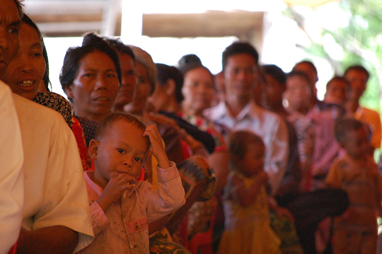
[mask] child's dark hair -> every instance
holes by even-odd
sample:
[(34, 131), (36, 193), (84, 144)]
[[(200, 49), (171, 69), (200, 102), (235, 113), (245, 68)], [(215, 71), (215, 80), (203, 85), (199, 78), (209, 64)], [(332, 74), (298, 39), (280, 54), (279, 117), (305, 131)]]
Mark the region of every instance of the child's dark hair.
[(247, 150), (248, 145), (251, 144), (257, 145), (261, 146), (265, 148), (265, 146), (263, 140), (257, 135), (250, 131), (240, 130), (242, 131), (236, 131), (230, 134), (228, 140), (228, 148), (230, 155), (235, 156), (240, 159), (243, 159)]
[(111, 127), (113, 123), (114, 123), (120, 120), (124, 121), (133, 125), (137, 127), (143, 131), (145, 131), (146, 127), (144, 123), (139, 120), (135, 117), (133, 115), (121, 112), (113, 112), (115, 113), (111, 113), (103, 119), (100, 123), (98, 127), (95, 135), (95, 139), (98, 140), (106, 133), (107, 129)]
[(347, 117), (344, 117), (336, 121), (334, 129), (335, 138), (340, 144), (344, 142), (346, 138), (346, 134), (350, 131), (356, 131), (360, 129), (364, 129), (368, 133), (367, 129), (366, 129), (364, 124), (360, 121), (356, 119)]

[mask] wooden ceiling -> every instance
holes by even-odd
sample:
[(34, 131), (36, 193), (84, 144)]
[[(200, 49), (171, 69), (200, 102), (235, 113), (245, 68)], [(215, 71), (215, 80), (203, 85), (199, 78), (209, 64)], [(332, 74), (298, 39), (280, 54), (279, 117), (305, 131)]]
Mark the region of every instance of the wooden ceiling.
[[(91, 31), (97, 31), (102, 34), (119, 36), (121, 32), (121, 0), (26, 0), (24, 3), (25, 7), (25, 11), (38, 25), (44, 34), (51, 37), (72, 36), (81, 36), (84, 32)], [(240, 38), (248, 38), (257, 30), (262, 30), (263, 22), (263, 12), (255, 12), (238, 10), (229, 12), (223, 11), (206, 11), (205, 13), (189, 14), (143, 14), (142, 34), (147, 36), (154, 37), (209, 37), (236, 36)], [(112, 34), (106, 34), (105, 30)]]

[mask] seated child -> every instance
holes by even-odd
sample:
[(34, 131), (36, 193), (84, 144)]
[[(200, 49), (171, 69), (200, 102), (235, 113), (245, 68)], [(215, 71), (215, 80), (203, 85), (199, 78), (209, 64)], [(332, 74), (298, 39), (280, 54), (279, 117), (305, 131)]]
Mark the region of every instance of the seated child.
[[(95, 138), (89, 143), (89, 153), (94, 161), (95, 171), (84, 171), (89, 197), (90, 207), (95, 237), (94, 242), (80, 253), (149, 253), (149, 246), (148, 223), (155, 221), (176, 210), (185, 203), (185, 194), (177, 168), (173, 162), (169, 162), (162, 144), (161, 138), (156, 127), (152, 125), (146, 127), (143, 123), (133, 116), (123, 113), (111, 113), (99, 124)], [(136, 181), (145, 162), (150, 149), (150, 143), (152, 151), (158, 162), (157, 172), (158, 178), (158, 189), (154, 190), (148, 181)]]
[(350, 207), (341, 216), (334, 219), (333, 242), (333, 254), (356, 253), (376, 253), (377, 243), (377, 212), (381, 212), (382, 190), (382, 178), (379, 173), (370, 153), (371, 144), (364, 124), (355, 119), (349, 118), (343, 118), (336, 123), (335, 128), (335, 135), (345, 154), (334, 163), (331, 168), (326, 179), (326, 184), (330, 187), (341, 188), (347, 192), (350, 202)]
[(238, 131), (231, 134), (228, 143), (228, 147), (230, 154), (230, 165), (231, 167), (224, 193), (223, 201), (225, 217), (225, 229), (221, 238), (218, 250), (218, 254), (245, 253), (253, 253), (264, 254), (281, 253), (280, 248), (280, 240), (273, 231), (270, 226), (270, 222), (268, 202), (268, 197), (266, 191), (266, 187), (268, 180), (267, 174), (264, 170), (264, 155), (265, 147), (263, 142), (260, 137), (249, 131)]

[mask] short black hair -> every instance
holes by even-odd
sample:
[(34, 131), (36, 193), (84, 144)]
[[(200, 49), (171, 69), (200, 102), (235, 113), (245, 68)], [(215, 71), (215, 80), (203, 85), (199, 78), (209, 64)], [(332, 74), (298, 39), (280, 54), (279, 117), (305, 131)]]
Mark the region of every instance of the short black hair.
[(183, 81), (183, 76), (179, 70), (175, 67), (173, 66), (169, 66), (165, 64), (164, 64), (159, 63), (155, 64), (157, 71), (157, 83), (161, 86), (165, 85), (168, 79), (172, 79), (175, 83), (175, 95), (177, 102), (181, 103), (184, 99), (184, 97), (182, 93)]
[(364, 124), (360, 121), (354, 118), (346, 117), (345, 117), (336, 121), (334, 129), (334, 132), (336, 140), (341, 144), (342, 143), (346, 140), (346, 135), (348, 132), (349, 131), (356, 131), (362, 128), (365, 128)]
[(284, 71), (279, 67), (277, 65), (269, 64), (267, 65), (262, 65), (262, 67), (264, 74), (270, 75), (275, 79), (277, 80), (279, 84), (285, 84), (286, 82), (286, 75)]
[(247, 150), (249, 144), (253, 144), (258, 146), (262, 146), (265, 150), (265, 146), (263, 141), (261, 137), (250, 131), (244, 130), (239, 130), (241, 131), (236, 131), (231, 133), (228, 138), (228, 150), (231, 156), (237, 156), (239, 159), (243, 159)]
[(223, 71), (224, 71), (229, 57), (234, 55), (239, 54), (245, 53), (250, 55), (254, 58), (256, 65), (258, 64), (259, 56), (258, 52), (257, 51), (250, 43), (238, 41), (233, 43), (225, 49), (222, 55), (222, 59)]
[(370, 73), (368, 72), (366, 68), (361, 65), (351, 65), (353, 66), (349, 66), (345, 71), (343, 76), (345, 77), (348, 73), (348, 72), (353, 71), (357, 71), (362, 72), (367, 75), (367, 80), (369, 79), (370, 75)]
[(102, 138), (102, 137), (113, 124), (114, 123), (121, 120), (133, 125), (139, 128), (140, 130), (145, 131), (146, 127), (144, 123), (134, 116), (130, 114), (122, 112), (115, 112), (108, 114), (99, 124), (95, 135), (95, 139), (98, 140)]
[(349, 81), (344, 78), (340, 76), (335, 76), (330, 80), (329, 80), (326, 86), (327, 91), (330, 87), (332, 82), (335, 81), (341, 81), (345, 83), (347, 88), (347, 90), (349, 90), (351, 86)]
[(20, 18), (22, 18), (23, 14), (24, 16), (23, 8), (23, 4), (21, 4), (20, 0), (13, 0), (16, 5), (18, 12)]
[(179, 70), (183, 72), (184, 69), (189, 67), (191, 65), (196, 65), (194, 64), (202, 65), (202, 63), (199, 57), (195, 54), (186, 54), (181, 57), (178, 62), (178, 66)]
[(317, 69), (313, 62), (308, 60), (305, 60), (301, 61), (295, 64), (292, 70), (293, 71), (295, 71), (296, 66), (301, 64), (305, 64), (310, 66), (315, 72), (317, 74), (318, 74)]
[(121, 38), (111, 38), (103, 37), (103, 39), (116, 51), (125, 54), (129, 55), (133, 60), (133, 61), (135, 65), (135, 56), (131, 48), (123, 43), (120, 39)]

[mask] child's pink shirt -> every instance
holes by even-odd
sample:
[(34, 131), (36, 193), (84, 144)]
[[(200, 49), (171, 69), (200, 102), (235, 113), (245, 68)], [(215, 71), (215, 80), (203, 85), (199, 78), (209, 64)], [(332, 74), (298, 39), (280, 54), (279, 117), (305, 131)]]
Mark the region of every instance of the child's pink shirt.
[(178, 171), (175, 165), (175, 163), (171, 162), (171, 167), (167, 169), (157, 167), (158, 177), (158, 189), (154, 190), (149, 182), (145, 181), (139, 181), (131, 194), (125, 198), (121, 198), (121, 203), (111, 203), (105, 214), (96, 201), (104, 190), (90, 179), (89, 175), (94, 174), (94, 171), (86, 171), (84, 172), (89, 198), (90, 208), (95, 238), (92, 244), (91, 244), (80, 253), (149, 253), (149, 246), (148, 223), (155, 221), (176, 210), (185, 203), (185, 194)]

